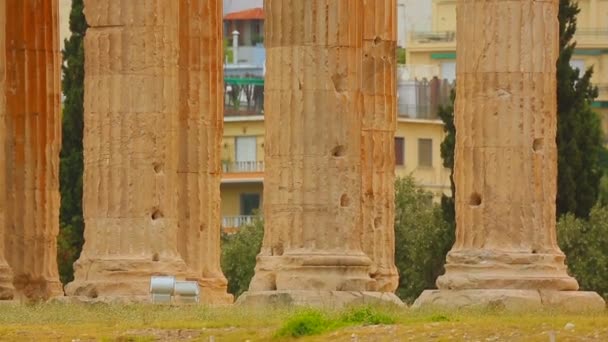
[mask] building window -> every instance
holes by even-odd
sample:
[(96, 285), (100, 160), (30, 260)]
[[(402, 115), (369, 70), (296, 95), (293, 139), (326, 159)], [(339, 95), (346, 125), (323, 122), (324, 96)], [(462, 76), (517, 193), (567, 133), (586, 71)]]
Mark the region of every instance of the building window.
[(433, 167), (432, 144), (432, 139), (418, 139), (418, 167)]
[(240, 196), (240, 212), (242, 216), (250, 216), (254, 215), (255, 211), (260, 210), (260, 199), (261, 197), (259, 193), (242, 193)]
[(396, 166), (403, 166), (404, 164), (405, 142), (403, 137), (395, 137), (395, 162)]
[(442, 62), (441, 65), (441, 75), (442, 79), (447, 80), (450, 82), (454, 81), (456, 77), (456, 62), (452, 61), (448, 62)]
[(238, 162), (256, 162), (257, 147), (256, 136), (247, 136), (245, 137), (236, 137), (235, 140), (236, 149), (235, 150), (235, 160)]

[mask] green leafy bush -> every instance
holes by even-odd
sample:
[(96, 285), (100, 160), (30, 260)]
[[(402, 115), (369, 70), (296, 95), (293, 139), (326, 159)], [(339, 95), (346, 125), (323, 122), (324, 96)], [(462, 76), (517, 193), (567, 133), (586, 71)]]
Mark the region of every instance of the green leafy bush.
[(395, 229), (396, 251), (396, 263), (400, 276), (397, 294), (403, 301), (410, 303), (414, 301), (423, 290), (434, 288), (437, 277), (443, 273), (444, 269), (445, 257), (454, 242), (454, 227), (444, 221), (441, 208), (432, 202), (432, 194), (416, 186), (415, 181), (410, 177), (397, 179), (395, 185)]
[(360, 307), (354, 307), (341, 312), (336, 312), (332, 313), (315, 309), (307, 309), (299, 310), (288, 319), (279, 330), (276, 335), (279, 337), (301, 337), (321, 334), (333, 330), (348, 326), (377, 325), (390, 325), (395, 323), (396, 319), (386, 311), (381, 311), (381, 309), (369, 306), (364, 306)]
[(327, 331), (335, 327), (336, 323), (325, 313), (319, 310), (311, 309), (306, 309), (298, 312), (289, 318), (277, 332), (277, 337), (297, 337), (317, 335)]
[(228, 280), (228, 291), (237, 297), (247, 290), (254, 273), (257, 255), (261, 248), (264, 230), (263, 225), (263, 220), (258, 215), (252, 224), (241, 227), (236, 234), (228, 235), (226, 234), (222, 235), (222, 249), (221, 262), (223, 271)]
[(567, 262), (570, 274), (578, 280), (582, 290), (596, 291), (605, 298), (608, 298), (608, 207), (597, 206), (592, 209), (588, 220), (578, 219), (572, 214), (567, 214), (560, 219), (557, 226), (558, 239), (560, 247), (567, 256)]

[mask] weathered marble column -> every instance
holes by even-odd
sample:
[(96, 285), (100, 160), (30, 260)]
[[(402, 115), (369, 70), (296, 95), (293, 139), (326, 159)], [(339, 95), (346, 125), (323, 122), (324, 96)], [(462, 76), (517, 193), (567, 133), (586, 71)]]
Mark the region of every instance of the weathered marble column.
[(178, 137), (180, 133), (179, 112), (179, 1), (107, 1), (85, 0), (85, 12), (89, 27), (85, 41), (85, 108), (83, 201), (85, 224), (85, 244), (80, 258), (75, 265), (75, 280), (66, 287), (68, 295), (81, 295), (93, 297), (147, 296), (151, 275), (173, 275), (181, 279), (190, 275), (178, 247), (178, 231), (179, 217), (177, 195), (180, 183), (177, 170), (179, 165)]
[(381, 300), (400, 303), (393, 293), (369, 292), (375, 290), (375, 281), (371, 278), (372, 260), (364, 252), (362, 245), (373, 241), (364, 241), (362, 206), (363, 91), (364, 26), (364, 16), (377, 14), (365, 12), (364, 0), (336, 1), (332, 0), (306, 1), (265, 0), (267, 64), (265, 109), (266, 123), (264, 204), (265, 236), (249, 291), (238, 299), (243, 304), (269, 303), (278, 300), (284, 303), (337, 306), (356, 301)]
[(14, 292), (12, 271), (5, 258), (4, 235), (4, 231), (6, 228), (6, 193), (8, 189), (6, 187), (6, 159), (7, 151), (6, 140), (7, 136), (6, 123), (6, 68), (7, 58), (6, 49), (6, 4), (4, 0), (0, 2), (0, 26), (3, 30), (0, 30), (0, 51), (3, 53), (0, 56), (0, 300), (13, 299)]
[(516, 308), (548, 306), (560, 306), (570, 309), (604, 309), (603, 300), (595, 293), (579, 292), (576, 280), (569, 276), (556, 240), (555, 209), (557, 165), (556, 132), (556, 61), (558, 57), (558, 0), (535, 1), (531, 0), (506, 1), (458, 0), (457, 11), (457, 91), (455, 121), (457, 134), (455, 171), (457, 228), (455, 245), (447, 257), (446, 274), (437, 280), (439, 291), (425, 291), (415, 305), (464, 306), (490, 304)]
[(398, 286), (398, 275), (394, 258), (395, 249), (394, 226), (394, 183), (395, 173), (394, 142), (397, 115), (396, 110), (396, 35), (396, 0), (382, 0), (380, 1), (364, 1), (363, 34), (363, 56), (361, 90), (363, 101), (361, 154), (362, 192), (363, 250), (372, 259), (372, 267), (370, 273), (375, 282), (373, 289), (382, 292), (394, 292)]
[[(60, 73), (61, 57), (59, 51), (58, 24), (58, 7), (56, 1), (37, 1), (3, 0), (0, 5), (2, 31), (1, 56), (2, 100), (0, 105), (2, 121), (1, 135), (2, 155), (1, 166), (0, 221), (3, 225), (0, 230), (4, 230), (4, 248), (0, 248), (12, 270), (16, 296), (32, 299), (43, 299), (62, 294), (62, 287), (59, 279), (56, 258), (56, 239), (59, 228), (59, 210), (58, 171), (61, 134), (60, 93)], [(0, 275), (0, 283), (8, 281), (10, 274)], [(0, 261), (0, 269), (6, 265)]]
[(227, 283), (220, 266), (220, 230), (221, 224), (220, 209), (221, 155), (221, 144), (223, 132), (223, 109), (224, 89), (223, 66), (223, 11), (222, 0), (180, 0), (179, 36), (179, 103), (178, 158), (178, 249), (201, 286), (201, 299), (208, 303), (230, 303), (234, 300), (227, 292)]

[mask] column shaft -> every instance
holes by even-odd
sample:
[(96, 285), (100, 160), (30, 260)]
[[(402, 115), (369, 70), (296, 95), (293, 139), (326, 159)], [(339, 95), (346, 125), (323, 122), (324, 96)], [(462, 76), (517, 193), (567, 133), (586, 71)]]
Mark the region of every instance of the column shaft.
[(5, 159), (3, 196), (4, 206), (5, 256), (13, 271), (15, 287), (19, 294), (29, 298), (48, 298), (62, 293), (56, 261), (56, 238), (59, 228), (59, 210), (58, 171), (61, 136), (60, 93), (60, 73), (61, 57), (59, 51), (58, 24), (58, 5), (56, 0), (39, 2), (14, 0), (5, 0), (0, 3), (4, 13), (3, 28), (5, 36), (2, 52), (6, 62), (4, 72), (5, 139)]
[(398, 285), (398, 275), (394, 258), (395, 245), (394, 232), (394, 176), (395, 172), (394, 143), (396, 124), (396, 35), (396, 0), (376, 0), (364, 2), (363, 31), (363, 56), (361, 90), (363, 102), (361, 152), (362, 192), (363, 250), (372, 260), (371, 276), (375, 281), (374, 289), (378, 291), (391, 292), (395, 291)]
[(85, 12), (89, 26), (85, 40), (85, 71), (84, 194), (85, 244), (80, 258), (75, 266), (75, 281), (68, 286), (67, 291), (70, 295), (105, 296), (148, 295), (150, 275), (163, 274), (184, 277), (189, 275), (184, 261), (178, 250), (178, 230), (179, 218), (176, 199), (180, 182), (178, 175), (179, 159), (177, 145), (180, 131), (179, 114), (179, 2), (158, 0), (150, 1), (104, 1), (86, 0)]
[(366, 290), (371, 288), (372, 281), (368, 272), (371, 262), (361, 249), (361, 111), (362, 99), (359, 85), (361, 81), (362, 35), (362, 1), (295, 1), (265, 0), (267, 63), (265, 113), (266, 119), (264, 207), (265, 237), (255, 276), (250, 287), (251, 291), (285, 290)]
[(227, 282), (220, 268), (220, 219), (221, 143), (223, 131), (223, 94), (224, 90), (223, 71), (223, 41), (222, 0), (180, 0), (179, 90), (178, 171), (178, 200), (179, 222), (178, 249), (189, 267), (193, 270), (202, 288), (202, 298), (215, 303), (232, 302), (232, 297), (227, 295)]
[(6, 122), (7, 113), (6, 102), (6, 65), (7, 61), (6, 46), (6, 26), (7, 22), (6, 11), (6, 0), (0, 0), (0, 26), (3, 30), (0, 30), (0, 127), (0, 300), (13, 299), (14, 293), (12, 271), (5, 258), (4, 232), (6, 228), (6, 218), (7, 186), (6, 173), (7, 163), (6, 156), (8, 152), (6, 142), (7, 137)]
[(495, 1), (460, 1), (458, 5), (457, 91), (455, 121), (457, 135), (455, 168), (457, 229), (455, 246), (449, 254), (446, 275), (439, 279), (438, 287), (448, 289), (487, 288), (540, 288), (558, 290), (577, 290), (578, 283), (567, 275), (563, 254), (557, 246), (555, 224), (555, 209), (557, 165), (556, 132), (556, 62), (558, 55), (557, 1), (538, 1), (520, 0), (507, 2)]

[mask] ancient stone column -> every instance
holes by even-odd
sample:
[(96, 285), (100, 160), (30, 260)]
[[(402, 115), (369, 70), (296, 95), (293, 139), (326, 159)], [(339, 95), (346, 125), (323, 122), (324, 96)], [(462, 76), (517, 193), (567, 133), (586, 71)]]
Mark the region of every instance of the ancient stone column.
[[(2, 100), (0, 106), (2, 126), (0, 140), (2, 159), (0, 208), (0, 231), (4, 230), (4, 255), (13, 272), (13, 282), (17, 296), (32, 299), (43, 299), (62, 294), (62, 287), (59, 279), (56, 258), (56, 239), (59, 228), (59, 208), (58, 173), (61, 136), (60, 89), (60, 73), (61, 57), (59, 51), (58, 24), (58, 7), (56, 1), (38, 1), (2, 0), (0, 6), (2, 31), (1, 56)], [(0, 275), (0, 283), (6, 283), (11, 276), (7, 273)], [(0, 262), (0, 269), (5, 267), (6, 263)]]
[(364, 1), (363, 32), (363, 55), (361, 91), (363, 101), (361, 154), (362, 191), (363, 251), (373, 260), (370, 274), (375, 281), (374, 290), (384, 292), (394, 292), (398, 286), (398, 275), (394, 258), (395, 249), (394, 228), (394, 180), (395, 176), (394, 139), (396, 127), (396, 38), (396, 0), (384, 0), (380, 1)]
[[(382, 300), (400, 303), (393, 293), (372, 292), (376, 286), (370, 275), (372, 260), (364, 252), (362, 245), (373, 241), (363, 241), (362, 186), (363, 94), (362, 90), (364, 47), (364, 37), (364, 15), (389, 15), (385, 12), (365, 13), (364, 0), (336, 1), (332, 0), (306, 1), (265, 0), (267, 64), (265, 111), (266, 120), (264, 206), (265, 236), (249, 291), (238, 299), (243, 304), (267, 303), (278, 300), (286, 303), (316, 305), (342, 305), (353, 301)], [(392, 20), (390, 15), (381, 20)]]
[(455, 245), (447, 257), (446, 274), (437, 280), (439, 291), (425, 291), (415, 305), (463, 306), (488, 304), (518, 307), (562, 306), (573, 309), (604, 309), (603, 300), (595, 293), (577, 292), (578, 282), (568, 275), (563, 255), (556, 242), (555, 211), (557, 164), (556, 133), (556, 61), (558, 57), (558, 0), (535, 1), (531, 0), (504, 1), (458, 0), (457, 11), (457, 91), (455, 121), (457, 134), (455, 171), (457, 228)]
[(227, 283), (220, 266), (220, 230), (221, 224), (220, 209), (221, 155), (221, 144), (223, 132), (223, 112), (224, 88), (223, 65), (223, 8), (221, 0), (180, 0), (179, 35), (179, 127), (177, 136), (178, 140), (178, 249), (189, 267), (193, 270), (202, 290), (201, 299), (208, 303), (230, 303), (234, 300), (227, 292)]
[(178, 248), (178, 225), (180, 221), (177, 198), (180, 182), (177, 171), (179, 166), (178, 137), (180, 133), (179, 112), (179, 1), (137, 1), (127, 0), (111, 1), (85, 0), (85, 13), (89, 26), (85, 40), (85, 108), (83, 202), (85, 225), (85, 244), (80, 258), (75, 264), (75, 280), (66, 287), (67, 294), (94, 297), (147, 296), (149, 289), (150, 275), (172, 275), (182, 279), (190, 275)]
[(13, 299), (14, 293), (12, 271), (5, 258), (4, 235), (4, 231), (6, 228), (6, 201), (7, 197), (4, 193), (7, 191), (6, 184), (6, 158), (7, 152), (6, 139), (7, 135), (6, 126), (6, 65), (7, 61), (6, 48), (6, 4), (4, 0), (0, 2), (0, 26), (3, 30), (0, 30), (0, 51), (3, 53), (0, 56), (0, 300)]
[(68, 288), (68, 294), (90, 296), (144, 296), (148, 293), (150, 276), (162, 274), (198, 281), (202, 291), (201, 301), (209, 304), (228, 303), (233, 299), (227, 292), (227, 282), (220, 269), (220, 153), (223, 124), (223, 83), (222, 0), (191, 0), (140, 2), (127, 0), (111, 2), (87, 0), (85, 10), (90, 27), (85, 40), (85, 166), (84, 189), (85, 241), (83, 253), (76, 265), (76, 279)]

